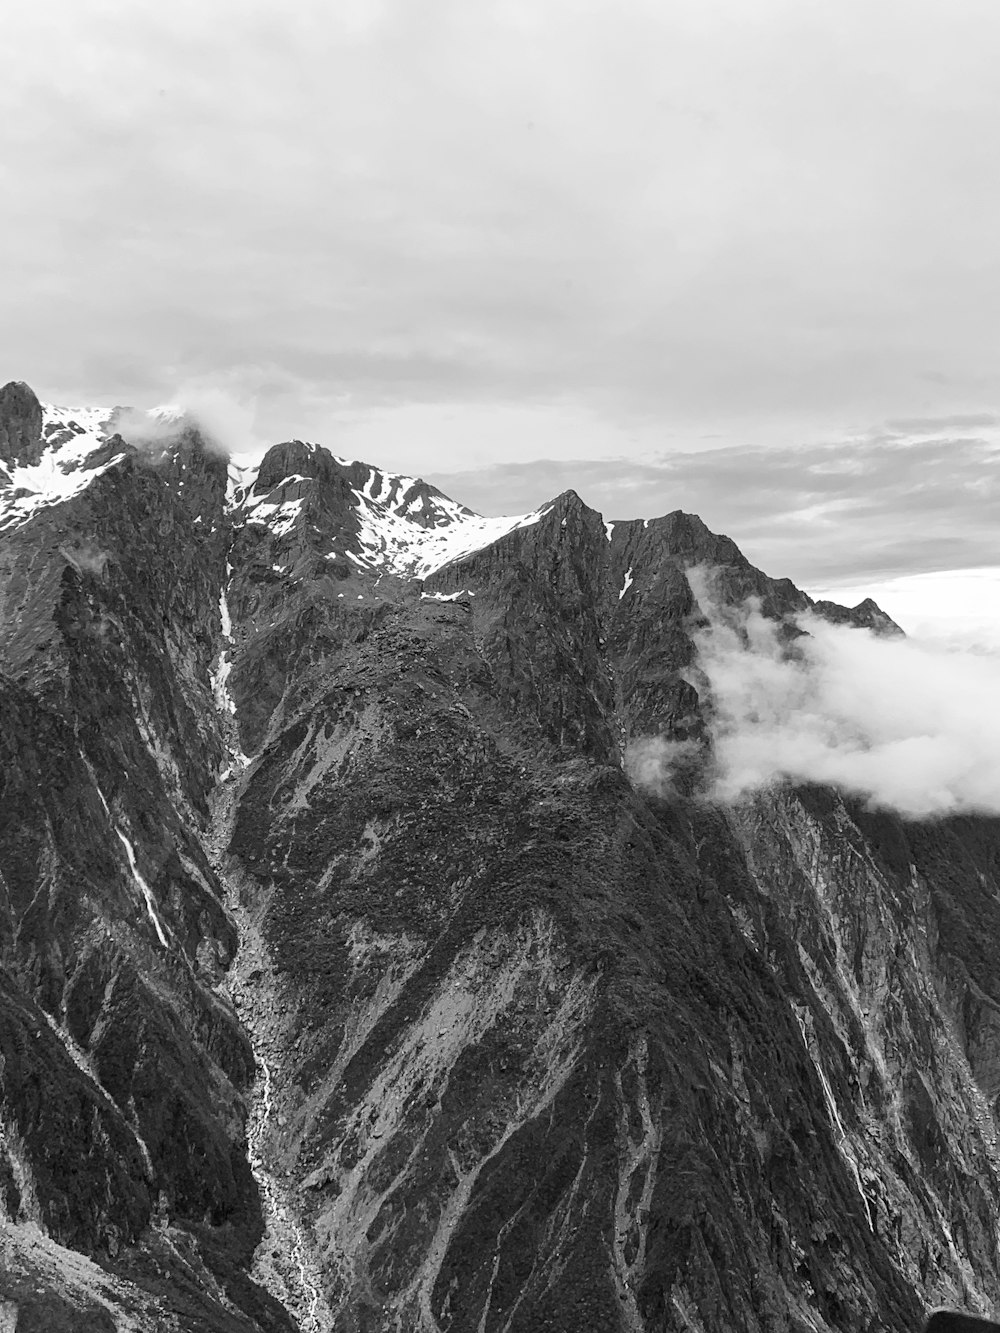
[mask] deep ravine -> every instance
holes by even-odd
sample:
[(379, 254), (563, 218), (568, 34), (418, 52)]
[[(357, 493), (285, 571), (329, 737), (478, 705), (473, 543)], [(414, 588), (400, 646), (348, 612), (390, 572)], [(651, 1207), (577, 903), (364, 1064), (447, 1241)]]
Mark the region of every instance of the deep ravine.
[(333, 1315), (323, 1295), (321, 1277), (306, 1226), (300, 1219), (294, 1195), (270, 1164), (269, 1143), (274, 1127), (275, 1110), (273, 1100), (274, 1072), (281, 1060), (267, 1016), (275, 1011), (265, 982), (268, 966), (265, 946), (251, 907), (243, 899), (224, 861), (242, 777), (232, 775), (219, 782), (212, 804), (213, 820), (208, 847), (213, 866), (225, 890), (225, 903), (238, 932), (239, 946), (220, 988), (232, 1003), (253, 1050), (258, 1075), (248, 1097), (247, 1156), (259, 1193), (266, 1232), (256, 1250), (250, 1275), (284, 1306), (304, 1333), (326, 1333), (333, 1325)]

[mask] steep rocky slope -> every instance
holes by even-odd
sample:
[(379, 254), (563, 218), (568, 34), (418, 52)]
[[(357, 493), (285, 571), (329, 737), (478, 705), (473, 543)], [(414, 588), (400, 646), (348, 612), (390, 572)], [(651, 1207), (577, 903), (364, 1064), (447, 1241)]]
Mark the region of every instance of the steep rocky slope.
[[(907, 1330), (939, 1302), (986, 1310), (1000, 1303), (996, 1102), (1000, 1086), (1000, 832), (992, 819), (903, 824), (824, 789), (778, 789), (729, 809), (707, 804), (685, 780), (663, 797), (634, 790), (622, 767), (629, 742), (651, 735), (703, 743), (711, 701), (698, 690), (694, 633), (704, 618), (689, 571), (710, 568), (724, 604), (758, 598), (765, 616), (787, 620), (811, 604), (788, 580), (770, 580), (692, 515), (608, 524), (570, 492), (522, 519), (484, 520), (415, 479), (395, 478), (297, 442), (275, 446), (258, 466), (229, 467), (185, 421), (115, 435), (116, 418), (40, 408), (24, 385), (0, 390), (0, 1057), (0, 1292), (21, 1328), (408, 1330)], [(876, 606), (817, 607), (828, 619), (891, 630)]]

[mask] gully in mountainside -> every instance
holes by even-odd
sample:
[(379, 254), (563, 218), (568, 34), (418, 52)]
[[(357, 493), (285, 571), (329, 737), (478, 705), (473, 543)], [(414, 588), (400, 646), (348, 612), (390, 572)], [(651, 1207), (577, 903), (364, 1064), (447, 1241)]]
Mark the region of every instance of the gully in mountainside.
[[(224, 854), (228, 843), (243, 773), (250, 761), (236, 748), (227, 771), (212, 797), (212, 823), (207, 840), (214, 868), (226, 891), (226, 906), (236, 923), (239, 945), (222, 984), (252, 1044), (258, 1072), (251, 1092), (247, 1134), (247, 1156), (259, 1189), (266, 1230), (255, 1253), (251, 1275), (293, 1315), (302, 1333), (327, 1333), (332, 1326), (332, 1315), (323, 1294), (322, 1279), (306, 1224), (299, 1218), (299, 1206), (293, 1189), (270, 1164), (271, 1140), (277, 1128), (274, 1122), (272, 1061), (282, 1062), (280, 1013), (283, 1007), (270, 982), (267, 953), (252, 906), (246, 900), (253, 895), (250, 886), (237, 887), (229, 873)], [(235, 736), (232, 715), (227, 708), (224, 713)]]

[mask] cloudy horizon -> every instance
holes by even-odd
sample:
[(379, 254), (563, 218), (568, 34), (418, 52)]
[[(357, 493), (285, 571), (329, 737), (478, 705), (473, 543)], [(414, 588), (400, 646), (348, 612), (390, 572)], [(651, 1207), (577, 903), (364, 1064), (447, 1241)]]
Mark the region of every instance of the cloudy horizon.
[(484, 513), (527, 510), (569, 486), (610, 517), (639, 516), (686, 507), (735, 538), (753, 561), (811, 589), (997, 567), (994, 527), (1000, 421), (998, 338), (1000, 89), (992, 68), (1000, 11), (985, 0), (844, 0), (804, 7), (788, 0), (552, 3), (367, 0), (279, 7), (274, 0), (157, 6), (125, 0), (41, 0), (8, 16), (0, 94), (6, 208), (0, 226), (7, 319), (0, 333), (4, 378), (26, 379), (46, 400), (119, 402), (145, 407), (192, 391), (230, 400), (249, 446), (295, 435), (394, 470), (417, 472)]

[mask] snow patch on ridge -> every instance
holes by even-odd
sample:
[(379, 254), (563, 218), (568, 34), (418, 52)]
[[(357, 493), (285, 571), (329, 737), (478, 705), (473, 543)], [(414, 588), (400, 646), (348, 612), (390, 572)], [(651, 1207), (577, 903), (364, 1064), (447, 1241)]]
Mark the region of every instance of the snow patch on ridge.
[(251, 521), (266, 525), (277, 536), (284, 536), (293, 528), (304, 503), (303, 497), (272, 502), (265, 496), (249, 495), (243, 502), (242, 507)]
[[(228, 687), (228, 680), (232, 670), (230, 654), (232, 643), (232, 624), (225, 585), (220, 590), (219, 604), (220, 620), (223, 645), (216, 665), (210, 673), (210, 682), (216, 707), (223, 719), (223, 738), (232, 761), (220, 775), (220, 780), (225, 781), (232, 775), (234, 768), (240, 770), (249, 766), (250, 760), (241, 748), (236, 720), (236, 705)], [(232, 577), (232, 566), (226, 563), (227, 579)]]
[(424, 528), (412, 520), (398, 515), (377, 501), (372, 501), (361, 491), (356, 490), (361, 554), (353, 557), (358, 564), (371, 570), (420, 579), (424, 579), (446, 566), (490, 545), (516, 530), (533, 526), (551, 509), (551, 504), (527, 515), (487, 518), (464, 511), (455, 513), (454, 520), (448, 527)]
[(0, 466), (0, 531), (11, 530), (20, 526), (40, 510), (70, 499), (84, 490), (97, 477), (125, 458), (124, 451), (95, 465), (92, 457), (106, 445), (106, 429), (113, 409), (43, 406), (42, 436), (47, 443), (37, 464), (29, 465)]
[(388, 473), (366, 464), (345, 465), (368, 467), (368, 477), (361, 487), (355, 489), (355, 495), (422, 528), (449, 528), (468, 519), (480, 517), (470, 509), (428, 486), (420, 478), (408, 475)]
[(228, 463), (226, 501), (227, 509), (231, 510), (241, 504), (256, 482), (259, 471), (259, 461), (246, 454), (232, 454)]
[[(365, 469), (364, 480), (350, 488), (358, 530), (335, 534), (333, 548), (325, 552), (327, 560), (349, 558), (361, 571), (421, 579), (519, 529), (535, 525), (551, 508), (551, 504), (527, 515), (484, 517), (426, 486), (418, 477), (383, 472), (374, 467), (329, 455), (344, 470)], [(265, 527), (276, 537), (288, 536), (300, 523), (307, 495), (312, 496), (317, 479), (293, 472), (265, 490), (257, 491), (260, 463), (246, 454), (230, 458), (227, 505), (235, 520)], [(297, 493), (287, 496), (284, 488), (295, 486)]]

